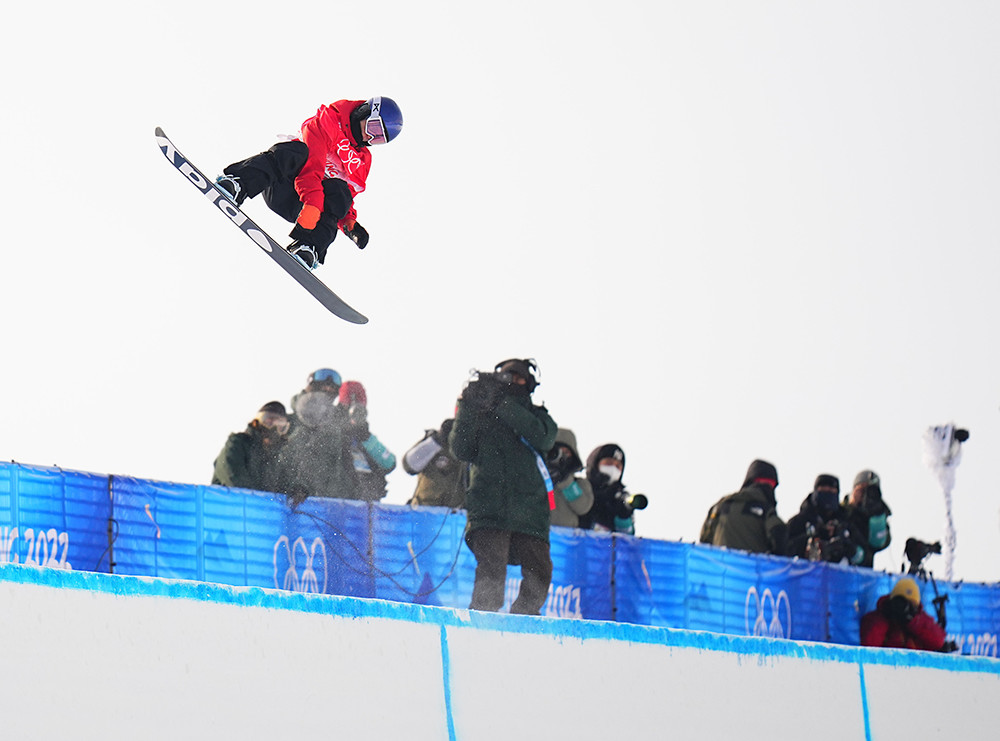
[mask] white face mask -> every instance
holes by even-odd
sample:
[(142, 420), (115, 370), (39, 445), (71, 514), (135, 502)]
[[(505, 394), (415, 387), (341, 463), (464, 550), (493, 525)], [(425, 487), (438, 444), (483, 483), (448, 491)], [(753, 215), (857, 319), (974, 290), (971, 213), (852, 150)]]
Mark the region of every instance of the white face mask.
[(599, 472), (608, 477), (611, 483), (617, 482), (621, 477), (621, 471), (618, 467), (611, 465), (603, 465), (598, 468)]
[(306, 392), (296, 398), (294, 408), (301, 421), (309, 427), (316, 428), (332, 423), (335, 419), (335, 404), (338, 398), (324, 392)]

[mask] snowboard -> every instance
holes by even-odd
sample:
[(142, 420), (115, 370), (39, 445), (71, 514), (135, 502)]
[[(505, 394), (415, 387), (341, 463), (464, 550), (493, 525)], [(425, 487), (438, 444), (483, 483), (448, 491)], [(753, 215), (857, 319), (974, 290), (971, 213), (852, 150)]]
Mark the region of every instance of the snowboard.
[(363, 324), (368, 322), (368, 318), (354, 309), (333, 292), (309, 270), (257, 225), (219, 188), (179, 152), (160, 127), (155, 128), (155, 137), (158, 145), (167, 159), (178, 170), (212, 203), (249, 237), (255, 243), (326, 308), (335, 315), (351, 323)]

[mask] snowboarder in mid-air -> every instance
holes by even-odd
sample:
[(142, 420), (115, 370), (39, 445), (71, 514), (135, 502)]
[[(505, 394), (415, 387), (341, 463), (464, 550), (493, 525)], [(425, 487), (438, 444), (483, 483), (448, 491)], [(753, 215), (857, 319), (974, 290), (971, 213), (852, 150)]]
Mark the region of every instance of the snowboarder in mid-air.
[(369, 235), (358, 221), (353, 199), (365, 189), (371, 163), (370, 145), (385, 143), (394, 139), (402, 128), (402, 114), (397, 104), (388, 97), (374, 97), (364, 101), (340, 100), (332, 104), (321, 106), (315, 115), (302, 124), (300, 138), (276, 144), (266, 151), (226, 167), (216, 183), (238, 206), (261, 193), (270, 209), (295, 225), (290, 234), (294, 241), (285, 249), (311, 271), (324, 262), (327, 251), (339, 227), (361, 250), (367, 246)]

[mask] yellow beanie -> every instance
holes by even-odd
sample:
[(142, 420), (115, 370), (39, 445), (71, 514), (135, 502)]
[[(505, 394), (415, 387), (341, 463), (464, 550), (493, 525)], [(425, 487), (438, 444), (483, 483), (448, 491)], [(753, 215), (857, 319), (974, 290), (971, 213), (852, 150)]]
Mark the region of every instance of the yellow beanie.
[(920, 606), (920, 590), (915, 580), (909, 577), (904, 577), (897, 582), (890, 595), (894, 597), (900, 595), (904, 597), (915, 606)]

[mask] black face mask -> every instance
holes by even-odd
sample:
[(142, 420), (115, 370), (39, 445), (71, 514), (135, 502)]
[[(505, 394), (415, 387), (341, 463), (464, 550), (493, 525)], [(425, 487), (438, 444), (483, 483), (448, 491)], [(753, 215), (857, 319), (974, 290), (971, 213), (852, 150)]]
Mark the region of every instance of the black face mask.
[(837, 512), (839, 501), (839, 493), (831, 491), (814, 491), (812, 494), (812, 501), (814, 506), (821, 516), (827, 519)]

